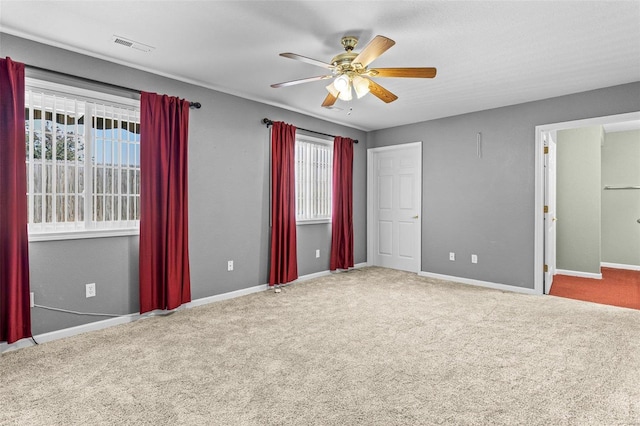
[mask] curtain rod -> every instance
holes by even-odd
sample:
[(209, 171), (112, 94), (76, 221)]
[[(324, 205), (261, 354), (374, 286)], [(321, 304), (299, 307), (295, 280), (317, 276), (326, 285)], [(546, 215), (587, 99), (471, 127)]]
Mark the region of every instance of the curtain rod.
[[(81, 80), (85, 82), (106, 86), (117, 89), (124, 90), (132, 92), (140, 93), (142, 91), (124, 86), (114, 84), (100, 81), (67, 73), (62, 72), (48, 69), (36, 66), (25, 64), (25, 67), (30, 68), (34, 70), (42, 71), (58, 75), (75, 79)], [(201, 102), (189, 102), (190, 107), (197, 109), (201, 108)]]
[[(327, 136), (336, 138), (335, 137), (337, 136), (329, 134), (311, 130), (298, 127), (296, 127), (297, 129), (312, 133)], [(273, 121), (267, 118), (262, 118), (262, 123), (266, 125), (268, 127), (272, 125)], [(353, 142), (357, 144), (359, 140), (353, 140)]]

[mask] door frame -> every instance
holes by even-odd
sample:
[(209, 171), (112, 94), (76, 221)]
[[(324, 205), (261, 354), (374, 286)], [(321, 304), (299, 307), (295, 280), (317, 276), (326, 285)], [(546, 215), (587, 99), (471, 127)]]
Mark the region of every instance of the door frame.
[(548, 206), (548, 215), (545, 220), (545, 227), (544, 260), (546, 267), (544, 273), (544, 293), (549, 294), (552, 286), (553, 278), (556, 272), (556, 242), (557, 230), (556, 226), (557, 204), (557, 193), (556, 189), (557, 185), (556, 165), (557, 151), (557, 142), (556, 131), (550, 132), (543, 132), (543, 145), (546, 151), (545, 158), (545, 183), (544, 188), (545, 192), (544, 199), (544, 204)]
[(543, 133), (582, 127), (611, 124), (626, 121), (640, 120), (640, 111), (634, 112), (569, 121), (539, 125), (535, 127), (535, 177), (534, 250), (534, 292), (537, 294), (544, 294), (544, 271), (545, 239), (547, 238), (544, 223), (544, 200), (545, 196), (544, 187), (545, 186), (544, 149)]
[[(420, 148), (421, 156), (419, 163), (421, 180), (423, 166), (422, 149), (423, 141), (412, 142), (367, 149), (367, 263), (372, 262), (373, 257), (375, 231), (374, 224), (374, 192), (377, 188), (375, 177), (373, 173), (374, 166), (373, 159), (378, 153), (390, 151), (398, 151), (418, 147)], [(422, 256), (421, 258), (422, 248), (422, 221), (423, 217), (422, 210), (422, 186), (421, 184), (420, 203), (418, 207), (420, 218), (420, 240), (418, 246), (418, 252), (417, 254), (420, 259), (420, 265), (417, 272), (421, 272)]]

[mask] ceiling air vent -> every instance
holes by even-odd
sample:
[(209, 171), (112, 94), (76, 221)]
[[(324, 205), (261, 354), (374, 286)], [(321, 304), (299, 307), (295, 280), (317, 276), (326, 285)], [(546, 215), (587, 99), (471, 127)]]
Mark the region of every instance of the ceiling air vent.
[(154, 47), (147, 45), (131, 40), (119, 36), (113, 35), (113, 42), (120, 45), (134, 49), (144, 52), (149, 52), (155, 49)]

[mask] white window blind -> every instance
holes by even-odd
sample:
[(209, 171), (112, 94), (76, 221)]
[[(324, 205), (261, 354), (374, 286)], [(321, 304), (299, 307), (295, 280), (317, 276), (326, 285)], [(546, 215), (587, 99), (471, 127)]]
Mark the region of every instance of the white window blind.
[(140, 128), (139, 103), (123, 98), (121, 104), (117, 103), (120, 99), (113, 96), (44, 82), (30, 82), (25, 93), (25, 119), (28, 219), (30, 235), (77, 233), (99, 230), (120, 229), (137, 229), (139, 222), (140, 163)]
[(298, 222), (326, 222), (331, 220), (332, 178), (333, 146), (331, 142), (317, 138), (296, 135), (296, 156), (295, 160), (296, 166), (295, 171), (296, 179), (296, 218)]

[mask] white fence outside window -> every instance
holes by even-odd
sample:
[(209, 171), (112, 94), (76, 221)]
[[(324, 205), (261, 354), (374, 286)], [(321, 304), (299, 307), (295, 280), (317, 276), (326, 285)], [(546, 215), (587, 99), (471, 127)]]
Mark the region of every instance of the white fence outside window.
[(50, 239), (52, 235), (72, 237), (100, 230), (96, 235), (104, 235), (107, 230), (137, 230), (139, 222), (140, 167), (140, 125), (139, 102), (113, 96), (45, 82), (28, 81), (25, 96), (25, 123), (28, 219), (30, 239)]

